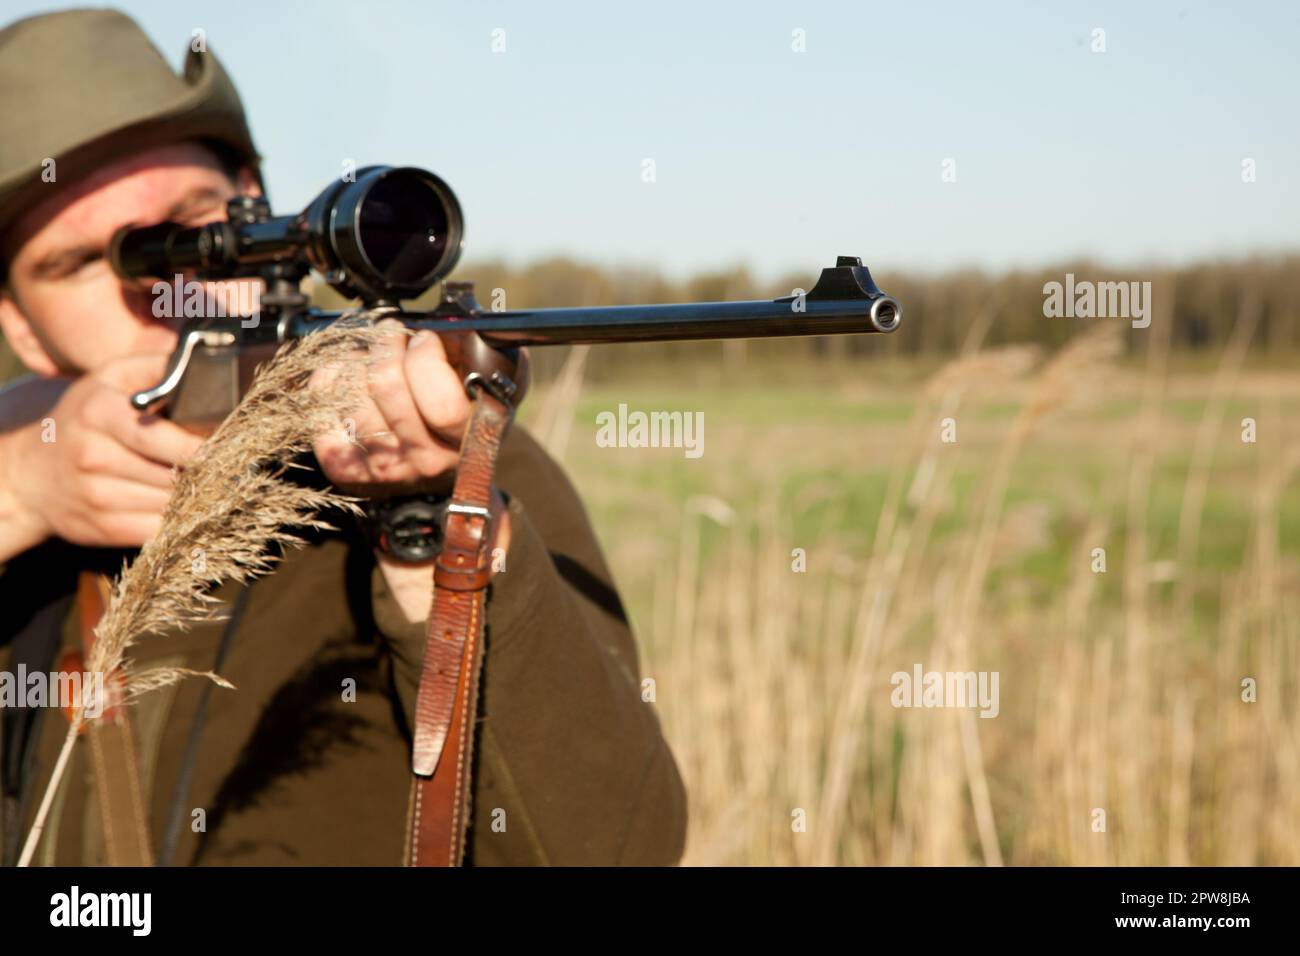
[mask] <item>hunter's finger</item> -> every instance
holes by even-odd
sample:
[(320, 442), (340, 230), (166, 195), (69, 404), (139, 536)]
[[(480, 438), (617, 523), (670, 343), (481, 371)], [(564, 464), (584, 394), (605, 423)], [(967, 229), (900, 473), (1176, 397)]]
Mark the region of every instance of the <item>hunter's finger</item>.
[(123, 512), (102, 515), (97, 518), (96, 525), (100, 539), (93, 543), (103, 546), (116, 547), (139, 547), (157, 535), (162, 523), (162, 516), (158, 513), (131, 513)]
[(441, 441), (446, 448), (458, 449), (472, 408), (459, 374), (448, 362), (445, 348), (440, 338), (432, 332), (421, 332), (415, 336), (405, 355), (405, 377), (412, 383), (411, 392), (424, 423)]
[(340, 373), (336, 367), (330, 366), (324, 366), (313, 369), (308, 382), (308, 389), (323, 391), (328, 390), (338, 378)]
[(122, 393), (129, 394), (150, 388), (162, 381), (165, 375), (170, 356), (166, 353), (147, 353), (119, 357), (111, 360), (93, 373), (94, 377)]
[(363, 484), (371, 478), (367, 453), (348, 439), (334, 432), (316, 438), (313, 448), (316, 459), (331, 481), (340, 486), (349, 484), (356, 485)]
[(175, 486), (175, 474), (171, 467), (145, 457), (121, 444), (114, 441), (107, 452), (104, 466), (99, 470), (102, 474), (121, 480), (158, 489), (169, 495)]
[(370, 368), (369, 385), (370, 395), (392, 434), (399, 443), (401, 453), (410, 465), (423, 474), (434, 474), (443, 469), (445, 452), (430, 432), (421, 415), (412, 392), (417, 384), (409, 380), (406, 368), (406, 350)]
[(99, 513), (121, 512), (143, 514), (162, 514), (170, 498), (170, 490), (115, 477), (99, 477), (87, 485), (84, 497), (85, 502)]
[(109, 433), (127, 448), (153, 461), (167, 466), (184, 464), (203, 443), (204, 438), (193, 434), (171, 421), (151, 415), (140, 416), (132, 414), (110, 418), (108, 423)]
[(84, 474), (109, 476), (170, 491), (174, 484), (174, 476), (170, 467), (144, 457), (127, 447), (112, 435), (101, 432), (94, 432), (87, 436), (76, 458), (75, 467)]

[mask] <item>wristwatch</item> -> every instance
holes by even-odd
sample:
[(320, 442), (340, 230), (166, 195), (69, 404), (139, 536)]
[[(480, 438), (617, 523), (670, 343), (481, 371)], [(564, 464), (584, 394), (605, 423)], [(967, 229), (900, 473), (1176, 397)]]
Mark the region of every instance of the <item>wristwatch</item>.
[(443, 521), (450, 500), (448, 496), (416, 495), (373, 500), (367, 503), (365, 525), (373, 547), (398, 562), (414, 564), (425, 563), (437, 557), (442, 547)]

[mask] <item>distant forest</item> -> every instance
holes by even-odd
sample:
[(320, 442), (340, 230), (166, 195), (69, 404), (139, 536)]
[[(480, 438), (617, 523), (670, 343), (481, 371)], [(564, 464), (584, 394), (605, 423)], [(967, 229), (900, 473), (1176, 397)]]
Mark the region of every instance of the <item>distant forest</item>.
[[(1044, 314), (1044, 284), (1063, 281), (1068, 271), (1080, 282), (1150, 282), (1154, 320), (1173, 314), (1173, 348), (1193, 353), (1223, 346), (1242, 308), (1262, 310), (1253, 343), (1255, 353), (1300, 350), (1300, 254), (1252, 258), (1173, 268), (1119, 269), (1082, 262), (1057, 268), (989, 274), (972, 270), (925, 277), (889, 270), (883, 260), (876, 263), (875, 281), (902, 302), (905, 318), (898, 333), (887, 336), (832, 337), (748, 344), (746, 355), (776, 357), (942, 357), (959, 351), (970, 324), (990, 309), (992, 321), (984, 345), (993, 346), (1014, 342), (1056, 346), (1094, 322), (1122, 322), (1130, 348), (1141, 345), (1143, 332), (1124, 319), (1047, 318)], [(484, 308), (536, 308), (562, 305), (721, 300), (783, 296), (816, 283), (815, 274), (792, 274), (766, 282), (742, 268), (704, 274), (676, 283), (651, 270), (594, 266), (565, 258), (553, 258), (517, 268), (498, 261), (467, 262), (456, 272), (456, 280), (474, 281), (478, 299)], [(601, 378), (628, 366), (656, 360), (716, 361), (719, 352), (696, 343), (600, 349), (593, 353), (587, 372)], [(0, 381), (20, 370), (0, 341)], [(329, 288), (317, 289), (317, 300), (323, 307), (342, 304)], [(539, 357), (542, 374), (554, 367), (555, 356)], [(435, 295), (430, 293), (419, 304), (430, 304)]]
[[(1016, 342), (1054, 347), (1097, 322), (1121, 322), (1130, 351), (1143, 347), (1145, 331), (1123, 318), (1050, 318), (1044, 315), (1045, 283), (1064, 282), (1067, 271), (1079, 282), (1150, 282), (1154, 322), (1172, 314), (1171, 345), (1185, 355), (1221, 349), (1244, 307), (1262, 310), (1252, 344), (1256, 355), (1300, 350), (1300, 254), (1223, 261), (1176, 268), (1121, 269), (1084, 262), (1059, 267), (991, 274), (973, 270), (928, 276), (891, 271), (881, 259), (872, 273), (878, 284), (901, 301), (905, 316), (898, 333), (886, 336), (843, 336), (747, 343), (744, 347), (749, 357), (916, 357), (941, 359), (960, 350), (970, 327), (984, 312), (991, 312), (986, 348)], [(481, 306), (493, 307), (493, 289), (504, 291), (504, 308), (546, 307), (559, 305), (721, 300), (783, 296), (816, 283), (816, 274), (790, 274), (767, 282), (740, 268), (673, 282), (650, 270), (604, 268), (557, 257), (520, 268), (497, 262), (468, 262), (457, 270), (456, 279), (472, 280)], [(587, 364), (587, 374), (600, 379), (660, 358), (674, 362), (716, 361), (725, 347), (702, 348), (700, 343), (594, 349)], [(552, 359), (538, 355), (543, 373), (554, 367)]]

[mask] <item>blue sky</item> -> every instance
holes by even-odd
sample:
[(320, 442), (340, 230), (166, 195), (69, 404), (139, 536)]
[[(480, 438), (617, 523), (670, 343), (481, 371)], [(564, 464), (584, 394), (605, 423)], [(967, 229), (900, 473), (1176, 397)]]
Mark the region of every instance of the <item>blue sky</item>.
[[(757, 271), (816, 270), (839, 254), (860, 254), (878, 273), (1067, 264), (1084, 256), (1110, 263), (1175, 262), (1300, 247), (1300, 3), (1068, 3), (604, 2), (226, 2), (204, 5), (141, 0), (118, 4), (140, 22), (173, 64), (179, 63), (193, 29), (202, 28), (245, 97), (278, 212), (299, 208), (351, 160), (429, 166), (453, 184), (467, 213), (467, 257), (503, 256), (518, 263), (561, 252), (600, 263), (655, 266), (676, 275), (741, 263)], [(5, 20), (67, 5), (4, 0)], [(1255, 162), (1256, 182), (1242, 183), (1242, 161)], [(941, 181), (944, 160), (955, 160), (956, 182)], [(1105, 52), (1092, 52), (1096, 28), (1105, 30)], [(493, 52), (494, 30), (504, 31), (505, 52)], [(794, 30), (804, 30), (805, 52), (793, 51)], [(644, 160), (653, 159), (655, 182), (643, 181)]]

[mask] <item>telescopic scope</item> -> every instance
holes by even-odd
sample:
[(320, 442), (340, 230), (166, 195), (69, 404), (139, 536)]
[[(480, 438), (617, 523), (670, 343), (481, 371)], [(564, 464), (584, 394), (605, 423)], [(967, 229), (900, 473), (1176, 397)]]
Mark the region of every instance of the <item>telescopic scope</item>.
[(296, 261), (321, 273), (327, 282), (345, 296), (373, 305), (417, 297), (451, 272), (461, 254), (464, 227), (461, 207), (450, 187), (435, 174), (415, 167), (369, 166), (356, 171), (355, 176), (334, 181), (301, 214), (273, 218), (265, 200), (239, 196), (228, 204), (228, 220), (191, 228), (172, 222), (119, 228), (111, 241), (107, 257), (118, 276), (134, 279), (169, 279), (180, 271), (204, 280), (256, 276), (272, 264)]

